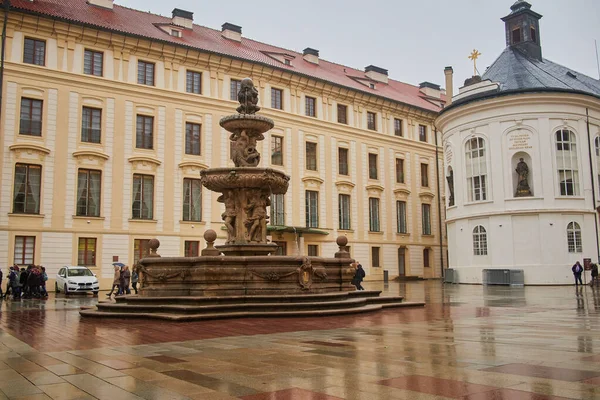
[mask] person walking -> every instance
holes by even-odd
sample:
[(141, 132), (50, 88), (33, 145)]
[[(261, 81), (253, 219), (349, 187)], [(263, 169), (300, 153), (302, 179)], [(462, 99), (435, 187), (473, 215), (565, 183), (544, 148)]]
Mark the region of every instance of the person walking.
[(121, 288), (120, 289), (120, 294), (124, 295), (125, 294), (131, 294), (131, 292), (129, 288), (131, 276), (131, 273), (128, 266), (126, 264), (122, 269), (120, 279)]
[(357, 290), (366, 290), (362, 286), (361, 284), (366, 274), (361, 264), (359, 262), (353, 279), (353, 283), (356, 287)]
[(137, 284), (139, 280), (139, 276), (135, 268), (132, 271), (131, 276), (131, 280), (132, 286), (135, 292), (135, 294), (138, 294)]
[(48, 276), (46, 272), (45, 267), (42, 266), (41, 269), (41, 276), (40, 293), (42, 297), (48, 297), (48, 293), (46, 287), (46, 283), (48, 279)]
[(595, 263), (594, 262), (591, 266), (591, 280), (590, 285), (593, 286), (598, 285), (598, 273), (599, 273), (598, 269), (598, 265)]
[(3, 299), (2, 285), (3, 273), (0, 267), (0, 300)]
[(578, 260), (572, 267), (572, 270), (575, 280), (576, 287), (579, 284), (583, 285), (582, 279), (581, 277), (583, 272), (583, 268), (579, 262)]
[(117, 289), (117, 295), (119, 294), (120, 286), (120, 274), (121, 266), (125, 265), (121, 263), (115, 263), (113, 264), (114, 268), (114, 272), (113, 281), (112, 285), (111, 290), (107, 295), (108, 297), (112, 296), (114, 290)]

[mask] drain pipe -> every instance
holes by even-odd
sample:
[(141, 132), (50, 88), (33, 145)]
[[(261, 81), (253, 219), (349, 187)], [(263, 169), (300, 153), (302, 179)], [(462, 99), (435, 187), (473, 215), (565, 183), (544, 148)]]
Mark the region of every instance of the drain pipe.
[(444, 259), (443, 252), (444, 250), (443, 245), (442, 226), (441, 203), (440, 178), (439, 171), (439, 157), (438, 142), (437, 129), (438, 128), (434, 127), (435, 147), (435, 152), (436, 164), (435, 162), (437, 191), (438, 219), (439, 242), (440, 246), (440, 278), (444, 278)]
[(4, 10), (4, 14), (2, 34), (1, 41), (1, 46), (0, 53), (1, 51), (0, 60), (0, 118), (1, 120), (3, 97), (3, 91), (4, 69), (5, 53), (7, 21), (10, 7), (10, 0), (3, 0)]
[[(593, 144), (591, 139), (589, 119), (589, 110), (586, 106), (586, 123), (588, 139), (588, 147), (589, 159), (591, 178), (592, 190), (592, 194), (594, 214), (596, 245), (597, 255), (597, 259), (600, 263), (600, 248), (598, 220), (598, 213), (596, 207), (596, 189), (594, 179), (592, 155), (592, 146)], [(596, 172), (600, 175), (600, 170)]]

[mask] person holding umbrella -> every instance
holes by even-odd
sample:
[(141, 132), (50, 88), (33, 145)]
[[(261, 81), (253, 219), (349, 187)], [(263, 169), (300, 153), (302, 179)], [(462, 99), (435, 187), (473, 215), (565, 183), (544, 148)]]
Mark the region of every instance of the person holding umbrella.
[(107, 295), (108, 297), (112, 296), (113, 292), (116, 288), (117, 292), (116, 295), (120, 294), (120, 286), (121, 268), (125, 266), (124, 264), (119, 262), (114, 262), (116, 263), (113, 263), (114, 268), (114, 272), (113, 283), (111, 289), (111, 290)]

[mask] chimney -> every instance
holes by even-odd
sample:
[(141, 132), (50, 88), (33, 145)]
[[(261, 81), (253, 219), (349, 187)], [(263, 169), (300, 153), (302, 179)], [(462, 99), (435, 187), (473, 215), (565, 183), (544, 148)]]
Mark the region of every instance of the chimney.
[(420, 83), (419, 87), (421, 92), (427, 96), (439, 99), (441, 98), (441, 90), (439, 85), (425, 81), (425, 82)]
[(444, 70), (445, 77), (446, 95), (447, 100), (446, 101), (446, 105), (450, 105), (452, 101), (453, 93), (453, 69), (451, 66), (447, 66)]
[(183, 27), (189, 29), (193, 29), (193, 12), (191, 12), (175, 8), (172, 12), (172, 24), (178, 26)]
[(230, 40), (236, 41), (237, 42), (241, 42), (242, 32), (242, 27), (237, 25), (226, 22), (222, 26), (222, 36)]
[(87, 2), (88, 4), (112, 10), (113, 8), (113, 0), (88, 0)]
[(308, 62), (318, 65), (319, 63), (319, 50), (318, 50), (308, 47), (303, 50), (303, 59)]
[(365, 67), (365, 75), (369, 78), (378, 82), (386, 83), (387, 85), (388, 81), (388, 70), (372, 65), (368, 65), (370, 66)]

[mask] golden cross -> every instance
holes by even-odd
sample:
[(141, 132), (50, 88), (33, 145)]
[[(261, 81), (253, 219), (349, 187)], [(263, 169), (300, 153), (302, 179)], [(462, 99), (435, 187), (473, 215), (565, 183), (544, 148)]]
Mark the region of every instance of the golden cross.
[(468, 58), (472, 60), (474, 64), (474, 72), (473, 76), (476, 76), (477, 74), (476, 61), (478, 58), (478, 57), (482, 55), (478, 50), (474, 49)]

